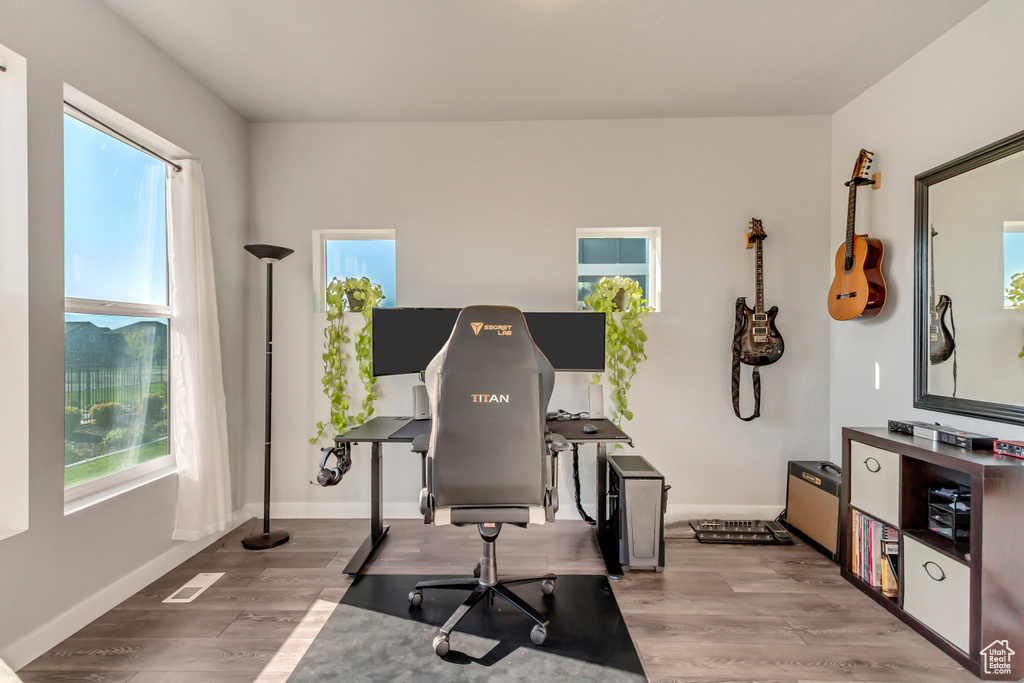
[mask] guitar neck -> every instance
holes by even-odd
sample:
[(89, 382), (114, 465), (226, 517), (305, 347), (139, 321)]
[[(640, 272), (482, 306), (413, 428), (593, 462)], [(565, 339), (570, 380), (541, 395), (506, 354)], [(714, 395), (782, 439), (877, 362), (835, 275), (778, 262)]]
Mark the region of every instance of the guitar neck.
[(854, 228), (855, 223), (856, 201), (856, 193), (857, 185), (854, 181), (849, 184), (848, 206), (846, 236), (845, 247), (845, 257), (847, 261), (851, 260), (853, 256)]
[(935, 309), (935, 290), (934, 267), (934, 248), (933, 244), (935, 232), (930, 228), (929, 243), (930, 267), (929, 281), (930, 289), (930, 310), (934, 315)]
[(760, 314), (764, 312), (763, 293), (763, 238), (756, 241), (756, 274), (756, 302), (755, 313)]

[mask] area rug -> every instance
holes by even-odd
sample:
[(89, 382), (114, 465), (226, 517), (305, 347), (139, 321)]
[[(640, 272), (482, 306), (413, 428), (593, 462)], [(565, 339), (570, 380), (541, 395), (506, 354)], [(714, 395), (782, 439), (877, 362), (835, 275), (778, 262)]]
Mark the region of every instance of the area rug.
[(605, 576), (575, 575), (559, 576), (554, 596), (543, 596), (539, 583), (514, 586), (514, 590), (540, 612), (549, 616), (546, 643), (537, 647), (528, 638), (534, 622), (499, 598), (490, 608), (482, 601), (461, 621), (451, 637), (451, 651), (444, 659), (435, 655), (431, 644), (440, 627), (468, 595), (462, 591), (424, 591), (423, 605), (413, 609), (406, 597), (417, 581), (448, 577), (431, 576), (363, 575), (357, 577), (289, 677), (289, 683), (309, 683), (320, 681), (647, 681), (639, 658)]

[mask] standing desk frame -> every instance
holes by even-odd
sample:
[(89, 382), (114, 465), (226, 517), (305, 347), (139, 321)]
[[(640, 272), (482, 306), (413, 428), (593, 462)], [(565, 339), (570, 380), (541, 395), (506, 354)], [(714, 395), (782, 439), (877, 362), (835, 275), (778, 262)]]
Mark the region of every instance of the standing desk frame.
[[(353, 444), (367, 442), (371, 444), (371, 503), (370, 532), (343, 570), (351, 577), (361, 573), (365, 564), (382, 543), (390, 528), (383, 523), (382, 466), (382, 443), (412, 443), (413, 437), (398, 437), (394, 435), (413, 419), (408, 417), (378, 416), (334, 438), (336, 444), (350, 450)], [(550, 420), (546, 423), (550, 431), (561, 435), (576, 448), (579, 444), (594, 443), (597, 448), (597, 496), (598, 512), (595, 533), (609, 576), (622, 576), (622, 570), (613, 538), (609, 532), (608, 507), (608, 484), (607, 443), (616, 442), (632, 444), (631, 438), (606, 419), (582, 419), (562, 421)], [(599, 429), (596, 434), (587, 434), (582, 431), (583, 424), (592, 424)]]

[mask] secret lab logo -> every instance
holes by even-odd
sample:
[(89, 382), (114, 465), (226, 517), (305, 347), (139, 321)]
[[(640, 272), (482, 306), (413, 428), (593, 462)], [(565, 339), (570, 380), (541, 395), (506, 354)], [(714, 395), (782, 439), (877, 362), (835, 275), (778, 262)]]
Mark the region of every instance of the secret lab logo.
[(504, 325), (486, 324), (479, 322), (471, 322), (470, 324), (474, 334), (478, 336), (482, 330), (485, 331), (495, 331), (500, 336), (512, 336), (512, 325), (508, 324)]
[(1013, 655), (1016, 654), (1009, 646), (1008, 640), (995, 640), (985, 648), (980, 651), (983, 658), (983, 673), (993, 675), (1006, 675), (1011, 674), (1012, 670), (1011, 660)]
[(510, 403), (510, 396), (506, 394), (502, 395), (494, 394), (471, 394), (472, 402), (475, 403)]

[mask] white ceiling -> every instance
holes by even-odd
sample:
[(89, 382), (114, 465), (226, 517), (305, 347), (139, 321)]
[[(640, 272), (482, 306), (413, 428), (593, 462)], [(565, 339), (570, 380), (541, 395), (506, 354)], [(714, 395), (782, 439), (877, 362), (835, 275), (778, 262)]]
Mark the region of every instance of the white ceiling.
[(254, 121), (358, 121), (582, 119), (832, 114), (983, 4), (985, 0), (103, 0), (108, 6), (247, 118)]

